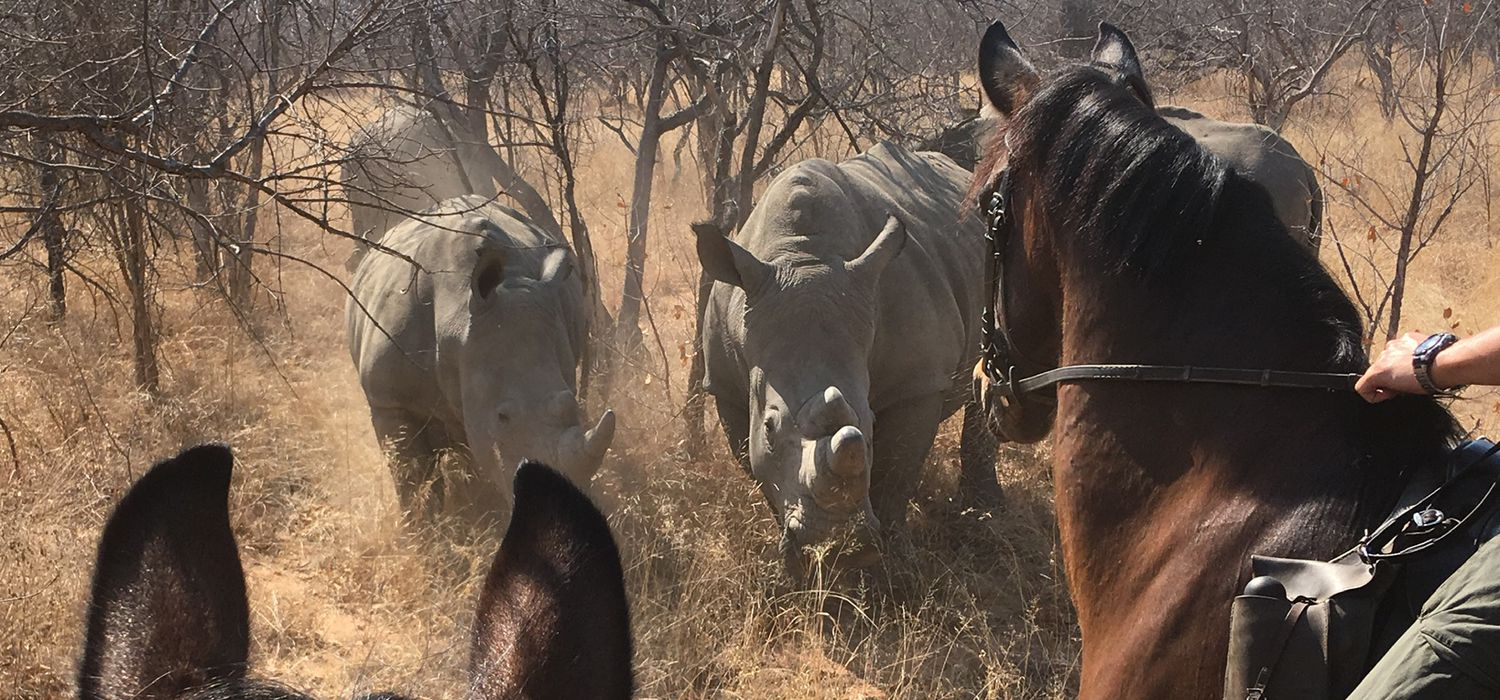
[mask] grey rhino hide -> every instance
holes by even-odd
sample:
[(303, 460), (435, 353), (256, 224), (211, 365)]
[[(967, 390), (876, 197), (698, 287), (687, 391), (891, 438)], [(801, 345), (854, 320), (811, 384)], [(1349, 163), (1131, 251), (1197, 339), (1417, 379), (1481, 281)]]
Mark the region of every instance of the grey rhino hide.
[(1194, 138), (1199, 144), (1234, 168), (1237, 173), (1265, 188), (1269, 193), (1278, 217), (1293, 236), (1305, 241), (1315, 252), (1320, 245), (1323, 198), (1316, 173), (1291, 144), (1273, 130), (1258, 124), (1223, 122), (1186, 108), (1175, 106), (1160, 106), (1157, 111), (1168, 122)]
[(614, 430), (614, 416), (607, 411), (593, 430), (582, 427), (575, 399), (576, 370), (585, 339), (584, 290), (564, 242), (553, 239), (518, 212), (478, 194), (449, 200), (388, 232), (383, 243), (420, 264), (421, 270), (397, 256), (373, 253), (364, 257), (350, 285), (355, 295), (346, 308), (348, 344), (369, 404), (377, 438), (393, 453), (392, 468), (404, 506), (411, 509), (420, 486), (432, 477), (437, 452), (462, 445), (471, 448), (477, 489), (489, 489), (505, 501), (515, 465), (524, 457), (546, 462), (584, 486), (598, 468)]
[[(424, 211), (448, 199), (473, 193), (491, 199), (497, 195), (498, 157), (482, 136), (476, 135), (455, 119), (440, 119), (431, 111), (412, 104), (398, 104), (355, 133), (348, 147), (350, 155), (343, 164), (341, 177), (349, 204), (354, 232), (363, 239), (379, 241), (386, 231), (407, 219), (408, 214)], [(357, 245), (346, 266), (354, 271), (368, 246)]]
[(851, 523), (867, 544), (881, 520), (893, 525), (900, 522), (939, 423), (966, 401), (968, 373), (977, 356), (984, 248), (982, 228), (962, 202), (971, 175), (940, 153), (914, 153), (892, 144), (885, 144), (838, 164), (814, 158), (791, 167), (773, 181), (732, 243), (700, 229), (700, 258), (715, 278), (701, 330), (706, 356), (706, 390), (715, 397), (725, 432), (785, 527), (783, 546), (817, 543)]

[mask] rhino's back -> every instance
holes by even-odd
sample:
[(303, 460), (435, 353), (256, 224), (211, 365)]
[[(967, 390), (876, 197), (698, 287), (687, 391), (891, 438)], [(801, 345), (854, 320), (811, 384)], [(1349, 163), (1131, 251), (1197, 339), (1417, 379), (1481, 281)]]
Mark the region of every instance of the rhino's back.
[(1290, 227), (1302, 227), (1304, 232), (1309, 222), (1316, 176), (1294, 146), (1273, 130), (1258, 124), (1222, 122), (1185, 108), (1165, 106), (1158, 110), (1167, 121), (1194, 138), (1200, 145), (1232, 166), (1236, 172), (1265, 188), (1271, 196), (1279, 218)]
[[(480, 247), (494, 246), (506, 250), (506, 273), (538, 277), (542, 260), (550, 249), (563, 246), (514, 210), (477, 195), (449, 199), (424, 213), (421, 219), (409, 219), (387, 231), (380, 244), (412, 260), (373, 251), (362, 259), (350, 286), (354, 296), (345, 307), (350, 352), (372, 406), (383, 404), (439, 413), (456, 404), (457, 368), (442, 358), (442, 348), (465, 332), (472, 275)], [(574, 275), (574, 283), (573, 306), (581, 306), (582, 288)]]
[[(829, 262), (851, 260), (865, 250), (883, 228), (888, 214), (895, 214), (905, 225), (910, 239), (881, 276), (875, 342), (870, 354), (873, 407), (952, 387), (977, 351), (977, 321), (982, 292), (983, 233), (978, 220), (965, 214), (963, 199), (971, 175), (941, 153), (913, 152), (885, 143), (839, 164), (816, 159), (796, 164), (773, 180), (735, 241), (765, 261), (788, 255), (812, 255)], [(712, 391), (742, 392), (746, 369), (738, 349), (743, 341), (743, 293), (731, 286), (715, 284), (704, 335), (710, 355), (708, 383)]]

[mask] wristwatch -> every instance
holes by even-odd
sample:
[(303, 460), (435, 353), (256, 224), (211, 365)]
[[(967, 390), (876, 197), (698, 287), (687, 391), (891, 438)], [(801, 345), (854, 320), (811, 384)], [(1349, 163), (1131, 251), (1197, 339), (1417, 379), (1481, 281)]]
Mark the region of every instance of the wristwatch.
[(1437, 386), (1432, 380), (1430, 373), (1438, 354), (1457, 342), (1458, 338), (1452, 333), (1443, 332), (1431, 335), (1418, 345), (1413, 352), (1413, 369), (1416, 380), (1421, 387), (1430, 394), (1444, 394), (1449, 392)]

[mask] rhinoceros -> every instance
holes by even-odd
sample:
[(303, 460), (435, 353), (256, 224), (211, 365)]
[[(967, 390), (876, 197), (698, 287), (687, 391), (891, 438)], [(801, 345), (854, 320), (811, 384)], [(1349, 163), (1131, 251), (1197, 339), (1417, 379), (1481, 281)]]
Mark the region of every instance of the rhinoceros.
[[(1233, 167), (1240, 175), (1263, 186), (1271, 196), (1278, 217), (1293, 236), (1303, 240), (1315, 251), (1320, 246), (1323, 199), (1316, 172), (1301, 157), (1296, 148), (1273, 130), (1257, 124), (1218, 121), (1186, 107), (1163, 105), (1156, 110), (1164, 119), (1192, 137), (1208, 150)], [(996, 125), (993, 119), (971, 116), (944, 128), (936, 135), (923, 142), (923, 148), (942, 152), (969, 170), (976, 166), (980, 152)]]
[(1218, 121), (1185, 107), (1164, 105), (1156, 110), (1164, 119), (1192, 137), (1206, 149), (1233, 167), (1236, 173), (1264, 187), (1271, 197), (1276, 214), (1292, 235), (1302, 238), (1316, 252), (1321, 242), (1323, 197), (1317, 174), (1292, 145), (1275, 131), (1259, 124)]
[[(940, 422), (967, 402), (967, 370), (976, 360), (985, 248), (982, 225), (964, 211), (963, 196), (971, 175), (945, 156), (883, 144), (839, 164), (814, 158), (795, 165), (776, 177), (732, 241), (714, 224), (696, 224), (698, 255), (713, 283), (701, 330), (706, 363), (705, 390), (713, 396), (728, 443), (761, 489), (782, 526), (782, 547), (789, 569), (800, 569), (802, 547), (853, 534), (839, 542), (844, 563), (862, 567), (877, 558), (880, 528), (901, 525)], [(965, 413), (963, 474), (966, 493), (999, 496), (993, 466), (994, 445), (975, 408)]]
[[(534, 216), (550, 217), (538, 195), (503, 161), (482, 133), (477, 134), (461, 118), (449, 116), (443, 105), (422, 106), (402, 103), (389, 109), (373, 122), (356, 131), (348, 146), (348, 157), (343, 161), (341, 177), (351, 215), (354, 232), (360, 239), (346, 265), (353, 272), (367, 249), (364, 240), (378, 241), (386, 231), (410, 217), (454, 197), (475, 194), (494, 199), (501, 190), (514, 197)], [(542, 230), (558, 232), (555, 220), (540, 220)]]
[[(601, 464), (615, 428), (613, 412), (605, 411), (592, 429), (582, 426), (575, 396), (577, 367), (585, 338), (584, 292), (567, 245), (542, 231), (521, 214), (480, 194), (450, 199), (385, 233), (380, 243), (412, 261), (391, 254), (366, 254), (354, 275), (346, 315), (350, 351), (369, 405), (375, 434), (389, 452), (398, 495), (408, 512), (420, 509), (422, 488), (433, 480), (436, 461), (441, 450), (466, 446), (471, 454), (477, 490), (487, 489), (495, 507), (508, 501), (513, 468), (522, 458), (545, 460), (580, 485), (586, 485)], [(425, 501), (429, 511), (442, 505), (441, 490)]]

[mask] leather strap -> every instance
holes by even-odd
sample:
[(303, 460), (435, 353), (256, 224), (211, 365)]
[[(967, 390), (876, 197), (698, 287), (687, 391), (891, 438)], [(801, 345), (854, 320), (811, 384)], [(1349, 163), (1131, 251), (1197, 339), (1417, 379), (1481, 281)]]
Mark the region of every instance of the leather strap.
[(1124, 364), (1084, 364), (1066, 366), (1042, 372), (1014, 382), (1014, 391), (1020, 395), (1061, 383), (1084, 381), (1119, 381), (1201, 383), (1343, 391), (1352, 390), (1360, 375), (1347, 373), (1304, 372), (1256, 369)]
[(1263, 700), (1266, 687), (1270, 680), (1300, 619), (1314, 601), (1305, 597), (1299, 597), (1293, 601), (1287, 612), (1272, 648), (1272, 653), (1258, 672), (1253, 685), (1247, 689), (1246, 700)]

